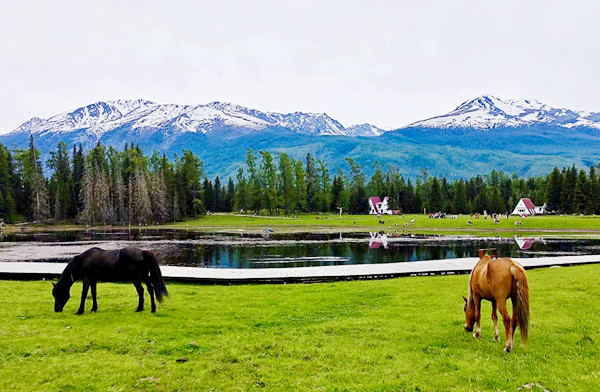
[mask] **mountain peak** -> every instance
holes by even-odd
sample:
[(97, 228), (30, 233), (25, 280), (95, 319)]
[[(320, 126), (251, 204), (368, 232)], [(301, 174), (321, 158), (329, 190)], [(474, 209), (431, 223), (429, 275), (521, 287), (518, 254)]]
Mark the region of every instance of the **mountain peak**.
[(119, 129), (150, 133), (167, 131), (180, 133), (184, 132), (207, 133), (230, 131), (229, 136), (237, 134), (242, 135), (266, 129), (286, 129), (295, 133), (318, 135), (338, 135), (349, 136), (345, 127), (325, 113), (303, 113), (299, 112), (286, 114), (259, 111), (231, 103), (216, 101), (201, 105), (160, 104), (142, 99), (124, 99), (120, 100), (99, 101), (46, 119), (33, 118), (10, 133), (26, 132), (31, 133), (66, 133), (83, 131), (98, 138), (105, 133)]
[(533, 99), (502, 99), (489, 95), (482, 95), (476, 98), (466, 101), (449, 113), (413, 123), (405, 127), (448, 128), (471, 128), (483, 130), (499, 127), (508, 127), (529, 126), (537, 124), (543, 124), (559, 126), (567, 128), (578, 127), (588, 127), (600, 129), (600, 124), (597, 120), (598, 114), (564, 109), (557, 109)]

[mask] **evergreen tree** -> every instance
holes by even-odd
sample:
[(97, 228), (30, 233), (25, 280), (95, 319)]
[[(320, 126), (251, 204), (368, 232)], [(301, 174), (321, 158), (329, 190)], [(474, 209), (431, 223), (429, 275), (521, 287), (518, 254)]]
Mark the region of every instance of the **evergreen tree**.
[(318, 176), (316, 167), (314, 159), (309, 152), (306, 157), (306, 169), (305, 173), (306, 185), (306, 201), (308, 210), (312, 212), (317, 211), (317, 202), (318, 180)]
[(263, 189), (263, 195), (264, 207), (268, 210), (270, 215), (278, 206), (277, 199), (277, 190), (276, 186), (277, 182), (277, 175), (274, 163), (271, 154), (267, 151), (260, 151), (260, 155), (262, 156), (261, 170), (260, 174), (261, 182)]
[(29, 185), (32, 217), (34, 221), (38, 221), (48, 219), (50, 216), (50, 212), (48, 192), (45, 178), (43, 172), (42, 166), (39, 158), (40, 154), (38, 150), (35, 147), (33, 137), (34, 136), (30, 135), (30, 146), (27, 154), (29, 162), (29, 168), (30, 172)]
[(428, 209), (431, 213), (442, 211), (442, 194), (439, 182), (437, 178), (433, 177), (431, 180), (430, 188), (429, 192)]
[(280, 153), (279, 156), (279, 188), (280, 190), (282, 207), (286, 215), (289, 214), (296, 203), (294, 183), (295, 175), (295, 168), (293, 162), (286, 153)]
[(152, 215), (152, 206), (145, 176), (142, 168), (138, 167), (135, 173), (132, 183), (132, 191), (131, 195), (133, 211), (132, 220), (140, 225), (146, 225), (151, 222)]
[(227, 189), (225, 194), (224, 207), (224, 211), (230, 212), (233, 211), (233, 207), (235, 194), (235, 186), (233, 180), (229, 177), (227, 185)]
[(576, 183), (573, 194), (573, 209), (575, 213), (580, 214), (590, 214), (593, 210), (591, 199), (590, 185), (587, 177), (585, 171), (580, 170)]
[(216, 211), (216, 204), (214, 198), (214, 191), (212, 183), (207, 177), (205, 177), (203, 185), (204, 202), (205, 208), (206, 206), (207, 211), (212, 211), (212, 212)]
[(454, 208), (452, 212), (463, 214), (468, 213), (467, 196), (466, 187), (462, 179), (455, 182), (455, 189), (453, 203)]
[(317, 198), (317, 207), (319, 211), (325, 212), (329, 210), (330, 200), (330, 184), (331, 180), (329, 174), (326, 164), (324, 160), (318, 160), (318, 178), (319, 180)]
[(217, 211), (223, 211), (223, 202), (222, 189), (220, 181), (219, 176), (216, 176), (213, 189), (214, 193), (213, 197), (214, 203), (214, 210)]
[(351, 158), (346, 157), (345, 160), (350, 165), (352, 177), (351, 179), (350, 200), (350, 212), (354, 214), (362, 214), (368, 212), (368, 204), (364, 182), (365, 178), (360, 166), (356, 161)]
[(301, 161), (295, 161), (295, 185), (296, 195), (295, 199), (296, 203), (295, 209), (299, 211), (307, 211), (307, 200), (305, 172)]
[(47, 162), (48, 167), (55, 170), (50, 180), (50, 187), (55, 200), (53, 204), (54, 210), (54, 220), (62, 220), (75, 216), (75, 207), (73, 197), (73, 185), (70, 165), (66, 143), (60, 142), (56, 151), (50, 153), (51, 157)]
[(72, 164), (72, 179), (73, 183), (72, 190), (72, 203), (75, 207), (75, 214), (81, 212), (83, 207), (81, 193), (83, 185), (83, 179), (85, 163), (84, 157), (81, 144), (79, 144), (77, 149), (76, 145), (73, 146)]
[(0, 144), (0, 218), (4, 219), (6, 222), (11, 223), (17, 219), (17, 206), (14, 199), (16, 192), (13, 186), (15, 176), (11, 153), (6, 147)]
[(559, 170), (556, 166), (550, 174), (548, 178), (545, 197), (548, 211), (559, 211), (561, 207), (561, 199), (562, 177)]

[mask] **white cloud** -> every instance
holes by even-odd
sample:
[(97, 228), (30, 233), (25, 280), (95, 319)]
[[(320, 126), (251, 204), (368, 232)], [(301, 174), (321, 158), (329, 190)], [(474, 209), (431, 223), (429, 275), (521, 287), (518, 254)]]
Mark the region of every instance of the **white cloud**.
[(600, 28), (595, 18), (600, 12), (600, 4), (592, 1), (408, 1), (353, 1), (343, 2), (306, 0), (301, 2), (270, 1), (172, 2), (151, 1), (57, 2), (3, 2), (0, 18), (0, 132), (10, 131), (33, 116), (46, 117), (99, 100), (122, 98), (143, 98), (166, 103), (196, 104), (219, 100), (271, 111), (324, 111), (346, 125), (369, 122), (381, 127), (395, 127), (449, 111), (462, 102), (486, 92), (504, 98), (534, 98), (554, 106), (600, 111), (600, 83), (597, 66), (600, 62), (600, 48), (596, 42)]

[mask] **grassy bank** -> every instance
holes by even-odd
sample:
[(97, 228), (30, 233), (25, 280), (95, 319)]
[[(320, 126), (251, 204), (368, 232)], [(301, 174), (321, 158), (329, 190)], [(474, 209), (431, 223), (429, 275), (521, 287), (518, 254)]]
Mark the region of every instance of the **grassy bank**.
[[(415, 214), (398, 216), (385, 216), (378, 218), (372, 215), (346, 215), (340, 216), (332, 214), (306, 214), (295, 217), (273, 216), (258, 216), (223, 213), (216, 213), (196, 219), (157, 226), (145, 226), (141, 228), (166, 228), (215, 232), (260, 232), (263, 227), (269, 227), (280, 233), (307, 232), (346, 232), (385, 231), (389, 233), (398, 233), (450, 235), (500, 236), (509, 237), (516, 235), (545, 236), (600, 237), (600, 216), (537, 216), (525, 218), (511, 216), (496, 223), (491, 219), (475, 218), (464, 214), (454, 219), (431, 219), (424, 215)], [(49, 225), (35, 225), (8, 225), (5, 229), (5, 233), (27, 231), (82, 230), (83, 226), (71, 224)], [(106, 226), (102, 227), (86, 227), (86, 229), (105, 229), (118, 228), (115, 226)], [(520, 221), (521, 225), (515, 225), (515, 221)], [(384, 223), (378, 223), (381, 219)]]
[(64, 313), (53, 313), (49, 282), (0, 282), (0, 390), (120, 390), (372, 390), (428, 391), (433, 390), (481, 391), (514, 390), (526, 384), (537, 383), (551, 390), (594, 391), (600, 382), (600, 313), (600, 265), (583, 266), (529, 271), (532, 321), (528, 349), (517, 342), (513, 354), (502, 353), (502, 344), (493, 342), (489, 303), (484, 304), (482, 320), (483, 339), (476, 341), (463, 330), (462, 294), (466, 294), (467, 276), (414, 277), (379, 281), (359, 281), (309, 285), (221, 286), (169, 285), (171, 296), (156, 314), (134, 312), (136, 298), (133, 286), (122, 284), (99, 284), (99, 313), (74, 316), (81, 284), (75, 285)]
[[(496, 223), (491, 219), (475, 218), (468, 215), (462, 215), (454, 219), (431, 219), (427, 216), (417, 214), (397, 216), (385, 216), (378, 218), (372, 215), (344, 215), (340, 217), (336, 215), (301, 215), (296, 218), (286, 217), (268, 217), (226, 214), (213, 214), (199, 219), (180, 222), (165, 227), (211, 230), (236, 231), (245, 230), (249, 231), (262, 229), (262, 227), (268, 226), (281, 232), (306, 231), (362, 231), (385, 230), (389, 232), (406, 232), (418, 234), (458, 234), (514, 236), (516, 234), (555, 234), (593, 235), (600, 236), (600, 216), (536, 216), (525, 218), (511, 216), (506, 219), (501, 218), (500, 223)], [(515, 225), (515, 221), (520, 221), (521, 225)], [(384, 223), (378, 223), (381, 219)]]

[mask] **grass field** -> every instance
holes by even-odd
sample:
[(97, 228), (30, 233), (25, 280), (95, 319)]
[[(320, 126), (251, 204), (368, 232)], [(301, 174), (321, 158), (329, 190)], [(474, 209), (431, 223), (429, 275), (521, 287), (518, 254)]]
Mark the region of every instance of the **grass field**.
[[(397, 216), (385, 216), (378, 218), (373, 215), (344, 215), (340, 217), (334, 214), (304, 214), (297, 217), (271, 216), (258, 216), (223, 213), (216, 213), (192, 220), (157, 226), (145, 226), (141, 228), (168, 228), (214, 232), (260, 232), (262, 228), (267, 226), (279, 233), (308, 232), (352, 232), (381, 231), (417, 234), (496, 236), (511, 237), (515, 235), (534, 236), (600, 237), (600, 216), (536, 216), (525, 218), (511, 216), (497, 224), (491, 219), (475, 219), (468, 215), (461, 215), (454, 219), (430, 219), (425, 215), (416, 214)], [(83, 228), (75, 224), (46, 225), (32, 225), (25, 226), (7, 225), (5, 232), (17, 232), (23, 229), (33, 231), (78, 230)], [(96, 229), (110, 229), (116, 226), (96, 227)], [(514, 221), (521, 221), (521, 225), (516, 226)], [(474, 225), (469, 225), (467, 221), (472, 221)], [(381, 218), (385, 224), (378, 223)], [(410, 223), (414, 218), (414, 223)]]
[[(297, 218), (277, 217), (267, 217), (226, 214), (213, 214), (199, 219), (180, 222), (166, 227), (229, 231), (250, 230), (259, 230), (263, 227), (268, 226), (281, 232), (306, 231), (356, 231), (383, 230), (414, 233), (419, 234), (461, 234), (513, 236), (517, 234), (549, 234), (593, 235), (600, 236), (600, 216), (536, 216), (525, 218), (511, 216), (507, 219), (500, 219), (500, 224), (494, 223), (493, 219), (475, 219), (468, 215), (462, 215), (454, 219), (431, 219), (424, 215), (385, 216), (378, 218), (372, 215), (343, 215), (340, 219), (339, 215), (301, 215)], [(514, 221), (521, 221), (521, 225), (516, 226)], [(378, 220), (383, 220), (385, 224), (380, 224)], [(468, 221), (474, 222), (469, 226)], [(404, 223), (409, 223), (405, 228)], [(414, 218), (414, 224), (410, 223)]]
[(482, 338), (479, 342), (463, 330), (462, 294), (466, 294), (468, 276), (414, 277), (375, 281), (361, 281), (315, 284), (226, 286), (168, 285), (171, 295), (156, 314), (134, 312), (137, 300), (133, 286), (124, 284), (99, 284), (99, 312), (75, 316), (81, 284), (73, 286), (71, 299), (63, 313), (54, 314), (49, 282), (0, 281), (0, 390), (63, 391), (77, 390), (107, 391), (154, 390), (161, 391), (314, 390), (423, 391), (513, 391), (532, 382), (553, 391), (598, 391), (600, 380), (600, 264), (574, 267), (532, 270), (528, 272), (531, 288), (531, 323), (529, 348), (520, 344), (518, 331), (514, 352), (504, 354), (502, 343), (494, 343), (489, 303), (483, 303)]

